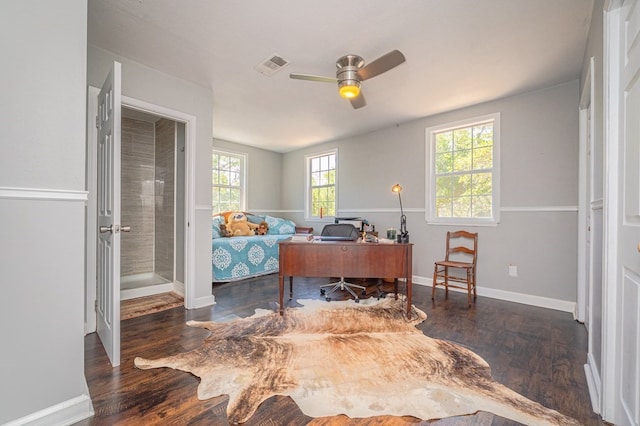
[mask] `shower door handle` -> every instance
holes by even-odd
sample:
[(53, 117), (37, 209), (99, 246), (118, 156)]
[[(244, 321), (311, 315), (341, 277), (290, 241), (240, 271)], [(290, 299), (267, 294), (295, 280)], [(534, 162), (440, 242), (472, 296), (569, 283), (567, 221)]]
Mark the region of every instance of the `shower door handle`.
[(120, 232), (130, 232), (131, 230), (131, 226), (121, 226), (120, 230), (122, 231)]

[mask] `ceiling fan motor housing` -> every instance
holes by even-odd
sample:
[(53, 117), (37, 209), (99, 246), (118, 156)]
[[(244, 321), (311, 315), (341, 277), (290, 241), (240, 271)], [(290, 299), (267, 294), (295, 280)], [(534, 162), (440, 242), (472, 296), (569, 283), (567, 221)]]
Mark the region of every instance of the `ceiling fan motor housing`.
[(364, 59), (357, 55), (347, 55), (340, 58), (336, 63), (337, 70), (336, 75), (339, 88), (348, 87), (353, 89), (349, 90), (340, 90), (340, 94), (344, 97), (350, 98), (358, 95), (361, 81), (359, 75), (357, 74), (358, 70), (364, 66)]

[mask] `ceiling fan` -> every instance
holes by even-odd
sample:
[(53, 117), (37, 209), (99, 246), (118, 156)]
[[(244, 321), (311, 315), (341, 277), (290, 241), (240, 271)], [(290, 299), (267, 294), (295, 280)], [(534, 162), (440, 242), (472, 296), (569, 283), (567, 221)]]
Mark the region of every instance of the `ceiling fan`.
[(392, 69), (401, 64), (406, 60), (403, 54), (398, 50), (393, 50), (366, 65), (362, 57), (351, 54), (343, 56), (336, 61), (336, 65), (337, 69), (335, 78), (315, 75), (295, 73), (290, 73), (290, 78), (295, 79), (332, 83), (338, 83), (339, 93), (343, 98), (349, 99), (354, 109), (362, 108), (366, 105), (366, 101), (360, 89), (361, 82), (367, 80)]

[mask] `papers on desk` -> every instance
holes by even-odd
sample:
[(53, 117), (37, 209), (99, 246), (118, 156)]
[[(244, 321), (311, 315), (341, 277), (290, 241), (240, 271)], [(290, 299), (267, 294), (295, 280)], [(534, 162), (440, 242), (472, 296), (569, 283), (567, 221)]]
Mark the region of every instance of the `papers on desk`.
[(292, 243), (293, 242), (309, 242), (314, 240), (314, 238), (313, 234), (294, 234), (291, 238)]
[(397, 241), (391, 239), (383, 238), (378, 238), (378, 243), (385, 244), (393, 244)]

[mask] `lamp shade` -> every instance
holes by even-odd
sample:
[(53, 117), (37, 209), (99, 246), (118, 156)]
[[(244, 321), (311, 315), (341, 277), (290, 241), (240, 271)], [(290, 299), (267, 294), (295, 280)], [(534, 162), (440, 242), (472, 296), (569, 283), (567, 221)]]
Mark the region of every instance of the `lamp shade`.
[(394, 184), (392, 188), (392, 192), (396, 193), (400, 193), (402, 190), (403, 189), (401, 185), (397, 184)]

